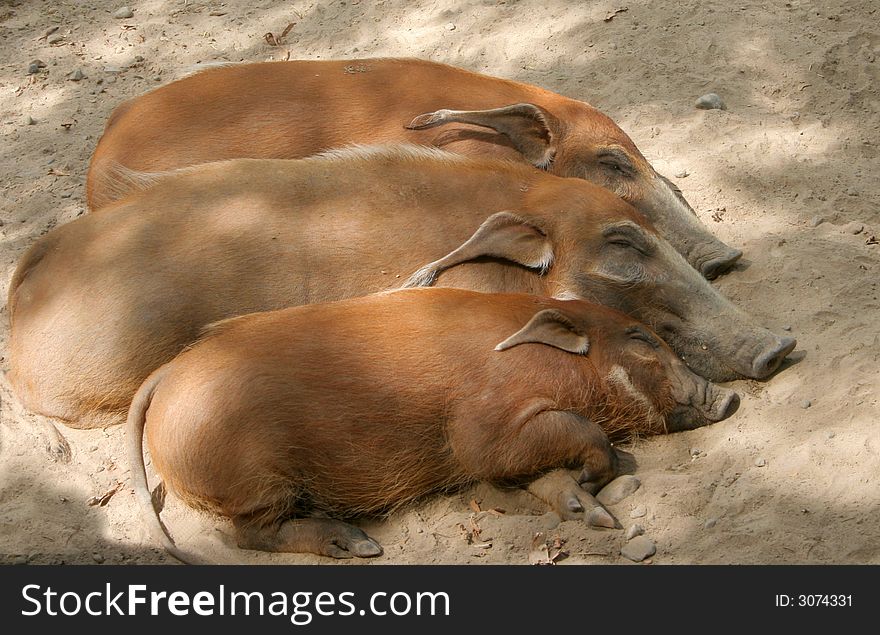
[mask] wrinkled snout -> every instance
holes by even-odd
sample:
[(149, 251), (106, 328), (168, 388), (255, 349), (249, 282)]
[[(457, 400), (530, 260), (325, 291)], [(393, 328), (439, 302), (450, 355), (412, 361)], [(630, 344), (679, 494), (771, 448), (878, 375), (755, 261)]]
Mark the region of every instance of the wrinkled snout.
[(740, 403), (740, 398), (737, 393), (730, 389), (718, 386), (684, 369), (680, 378), (682, 382), (679, 386), (680, 391), (675, 395), (678, 405), (667, 419), (667, 429), (671, 432), (692, 429), (705, 425), (721, 421), (731, 416), (738, 410)]
[(714, 393), (714, 397), (704, 410), (703, 413), (710, 422), (716, 422), (721, 421), (731, 416), (738, 410), (740, 403), (740, 398), (738, 394), (732, 390), (709, 384)]
[(759, 352), (752, 362), (752, 378), (762, 379), (767, 377), (777, 370), (785, 358), (795, 347), (797, 342), (794, 338), (788, 337), (774, 337), (774, 340), (767, 345), (764, 349)]
[(722, 252), (706, 261), (701, 264), (699, 270), (704, 277), (710, 280), (714, 279), (730, 270), (741, 257), (743, 254), (742, 250), (732, 248), (725, 246)]

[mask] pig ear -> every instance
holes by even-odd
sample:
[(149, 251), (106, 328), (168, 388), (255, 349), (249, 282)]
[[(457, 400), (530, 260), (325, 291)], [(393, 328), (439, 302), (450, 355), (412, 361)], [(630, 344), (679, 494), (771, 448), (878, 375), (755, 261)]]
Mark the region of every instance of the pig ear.
[(544, 109), (529, 103), (520, 103), (496, 109), (473, 111), (438, 110), (434, 112), (422, 114), (414, 118), (406, 128), (416, 130), (420, 130), (451, 123), (463, 123), (490, 128), (507, 136), (517, 150), (533, 165), (540, 168), (548, 168), (556, 151), (556, 131), (559, 127), (556, 119)]
[(575, 354), (586, 354), (589, 349), (589, 341), (586, 333), (561, 312), (554, 309), (548, 309), (537, 312), (524, 327), (496, 346), (495, 351), (503, 351), (520, 344), (529, 343), (539, 343), (554, 347)]
[(545, 273), (553, 261), (553, 249), (549, 238), (541, 229), (515, 214), (508, 212), (499, 212), (489, 217), (465, 243), (444, 257), (421, 268), (409, 278), (402, 288), (431, 286), (442, 271), (461, 263), (481, 257), (492, 257), (505, 259), (530, 268), (539, 269), (541, 274)]

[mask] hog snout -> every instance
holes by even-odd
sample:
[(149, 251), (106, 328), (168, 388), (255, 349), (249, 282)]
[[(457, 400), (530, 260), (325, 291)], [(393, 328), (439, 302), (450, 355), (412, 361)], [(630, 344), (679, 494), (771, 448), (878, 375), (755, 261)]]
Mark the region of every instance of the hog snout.
[(667, 428), (670, 432), (693, 429), (707, 424), (721, 421), (731, 416), (738, 410), (740, 403), (740, 396), (732, 390), (718, 386), (683, 369), (684, 378), (681, 384), (682, 391), (676, 397), (678, 405), (667, 418)]
[(704, 277), (710, 280), (714, 279), (731, 269), (744, 253), (740, 250), (725, 246), (723, 252), (708, 259), (702, 262), (698, 265), (698, 269)]
[(774, 337), (774, 340), (767, 345), (754, 359), (752, 363), (752, 377), (759, 379), (765, 378), (777, 370), (785, 358), (795, 347), (797, 342), (794, 338), (788, 337)]
[(740, 403), (740, 396), (735, 392), (725, 388), (714, 386), (715, 395), (711, 403), (704, 411), (706, 418), (713, 422), (721, 421), (731, 416), (738, 410)]

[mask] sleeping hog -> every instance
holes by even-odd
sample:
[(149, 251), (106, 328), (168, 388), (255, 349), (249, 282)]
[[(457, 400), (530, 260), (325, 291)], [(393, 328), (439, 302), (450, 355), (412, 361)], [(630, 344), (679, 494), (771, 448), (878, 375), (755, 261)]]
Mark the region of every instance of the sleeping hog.
[(795, 345), (793, 338), (775, 336), (721, 296), (632, 207), (604, 189), (580, 179), (563, 179), (511, 162), (461, 156), (415, 145), (345, 150), (302, 160), (236, 160), (200, 165), (159, 178), (152, 187), (132, 194), (101, 213), (84, 216), (45, 235), (27, 252), (10, 283), (10, 382), (27, 408), (77, 427), (98, 427), (123, 420), (132, 396), (147, 375), (193, 342), (206, 324), (247, 313), (348, 298), (397, 287), (433, 284), (490, 292), (523, 292), (569, 299), (584, 298), (622, 310), (658, 332), (695, 371), (717, 381), (743, 376), (761, 378), (771, 374)]
[(364, 59), (328, 61), (293, 61), (239, 65), (212, 69), (185, 78), (121, 104), (111, 116), (91, 162), (86, 193), (91, 209), (102, 208), (121, 196), (113, 168), (116, 162), (139, 171), (163, 171), (211, 161), (235, 158), (297, 158), (353, 143), (405, 142), (440, 147), (459, 153), (513, 159), (561, 176), (586, 179), (608, 188), (635, 206), (688, 261), (710, 279), (730, 268), (742, 254), (716, 239), (702, 224), (676, 187), (656, 172), (626, 134), (612, 120), (588, 104), (534, 86), (487, 76), (441, 64), (416, 59)]
[(334, 518), (291, 518), (315, 513), (339, 518), (384, 512), (425, 495), (480, 480), (523, 484), (554, 468), (583, 468), (579, 481), (595, 490), (616, 476), (617, 460), (609, 441), (667, 432), (722, 420), (737, 410), (738, 395), (694, 375), (656, 334), (621, 313), (582, 301), (564, 301), (519, 294), (485, 294), (455, 289), (413, 289), (237, 317), (211, 326), (196, 344), (149, 376), (132, 401), (126, 432), (133, 485), (155, 539), (184, 561), (191, 558), (176, 548), (164, 532), (153, 509), (142, 457), (144, 430), (154, 466), (170, 490), (193, 507), (230, 517), (239, 547), (268, 551), (312, 552), (337, 558), (380, 555), (381, 547), (360, 530)]

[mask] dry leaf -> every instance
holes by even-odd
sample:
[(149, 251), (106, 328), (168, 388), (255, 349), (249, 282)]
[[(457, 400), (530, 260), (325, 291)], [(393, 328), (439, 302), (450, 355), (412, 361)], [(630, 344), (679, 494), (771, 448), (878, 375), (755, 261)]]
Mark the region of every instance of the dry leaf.
[(545, 540), (545, 536), (543, 532), (538, 532), (533, 537), (528, 557), (530, 565), (549, 565), (553, 564), (553, 560), (550, 557), (547, 545)]
[(266, 33), (264, 36), (265, 41), (272, 46), (280, 46), (283, 42), (284, 37), (287, 35), (296, 23), (292, 22), (287, 25), (280, 35), (277, 36), (270, 32)]
[(628, 7), (624, 7), (619, 9), (614, 10), (608, 13), (603, 20), (605, 22), (610, 22), (617, 15), (628, 11)]
[(455, 526), (460, 530), (461, 538), (469, 544), (473, 544), (473, 534), (461, 523), (459, 523)]
[(107, 505), (110, 500), (123, 486), (122, 482), (117, 482), (115, 486), (100, 496), (95, 496), (91, 497), (86, 501), (88, 506), (98, 506), (102, 507)]
[(482, 530), (475, 520), (474, 517), (470, 517), (469, 520), (471, 527), (470, 533), (472, 538), (472, 540), (476, 540), (480, 539), (480, 535)]
[(551, 563), (555, 563), (558, 559), (566, 557), (568, 554), (563, 548), (564, 541), (559, 536), (555, 536), (552, 544), (548, 550), (548, 557)]

